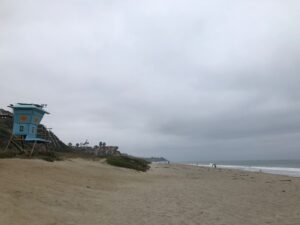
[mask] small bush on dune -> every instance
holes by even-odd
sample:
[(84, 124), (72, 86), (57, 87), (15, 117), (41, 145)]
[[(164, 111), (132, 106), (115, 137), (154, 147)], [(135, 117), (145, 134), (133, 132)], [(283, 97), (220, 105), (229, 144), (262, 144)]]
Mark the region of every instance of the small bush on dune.
[(0, 151), (0, 159), (9, 158), (19, 158), (28, 159), (32, 158), (35, 159), (41, 159), (49, 162), (60, 161), (61, 159), (57, 153), (53, 152), (34, 152), (32, 156), (31, 157), (27, 154), (18, 152), (9, 151), (5, 152), (1, 152), (1, 149)]
[(0, 151), (0, 158), (12, 158), (16, 157), (17, 154), (14, 152), (9, 151), (5, 152), (1, 152), (1, 149)]
[(35, 152), (32, 157), (35, 158), (41, 159), (49, 162), (60, 161), (61, 159), (58, 154), (52, 151), (48, 151), (50, 152)]
[(107, 158), (107, 163), (114, 166), (122, 167), (132, 169), (139, 171), (143, 171), (143, 172), (147, 171), (150, 167), (149, 164), (151, 163), (147, 161), (142, 159), (133, 157), (125, 156), (111, 156)]

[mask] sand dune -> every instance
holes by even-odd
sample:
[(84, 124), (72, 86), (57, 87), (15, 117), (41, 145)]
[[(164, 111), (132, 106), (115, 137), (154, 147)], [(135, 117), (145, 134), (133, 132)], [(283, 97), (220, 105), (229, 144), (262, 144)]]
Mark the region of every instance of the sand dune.
[(0, 225), (97, 225), (101, 224), (124, 225), (140, 225), (145, 224), (166, 225), (170, 224), (179, 225), (189, 224), (230, 225), (261, 225), (265, 224), (300, 225), (300, 178), (295, 178), (255, 173), (205, 168), (177, 165), (152, 165), (150, 172), (144, 173), (109, 166), (102, 162), (77, 159), (52, 163), (36, 160), (6, 159), (0, 161)]

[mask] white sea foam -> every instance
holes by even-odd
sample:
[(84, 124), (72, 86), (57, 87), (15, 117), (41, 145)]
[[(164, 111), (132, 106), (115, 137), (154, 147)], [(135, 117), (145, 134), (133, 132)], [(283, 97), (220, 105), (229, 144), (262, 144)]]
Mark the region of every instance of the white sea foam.
[[(300, 177), (300, 168), (296, 168), (278, 167), (273, 167), (255, 166), (251, 166), (233, 165), (217, 165), (218, 168), (232, 169), (236, 169), (241, 170), (255, 172), (260, 172), (274, 174), (291, 176), (296, 177)], [(191, 165), (208, 167), (212, 167), (210, 165), (206, 164), (198, 164), (192, 163), (194, 164), (189, 164)]]

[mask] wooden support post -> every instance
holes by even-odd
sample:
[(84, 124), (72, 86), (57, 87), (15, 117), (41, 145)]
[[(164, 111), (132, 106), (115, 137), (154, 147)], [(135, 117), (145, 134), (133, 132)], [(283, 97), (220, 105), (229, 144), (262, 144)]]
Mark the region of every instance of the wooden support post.
[(24, 137), (22, 135), (21, 140), (21, 145), (23, 151), (25, 149), (24, 144)]
[(36, 141), (35, 141), (32, 148), (30, 154), (30, 158), (32, 156), (36, 143)]
[(22, 147), (18, 145), (16, 141), (12, 140), (11, 143), (22, 153), (24, 152), (24, 148), (23, 150)]
[(11, 136), (7, 145), (4, 151), (5, 152), (6, 152), (13, 138), (13, 134), (11, 134)]

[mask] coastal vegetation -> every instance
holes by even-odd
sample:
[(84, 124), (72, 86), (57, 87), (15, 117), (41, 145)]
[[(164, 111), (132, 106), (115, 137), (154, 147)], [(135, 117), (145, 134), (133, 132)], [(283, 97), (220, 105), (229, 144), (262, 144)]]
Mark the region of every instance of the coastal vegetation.
[(143, 172), (147, 171), (150, 167), (150, 162), (147, 161), (143, 159), (130, 156), (126, 156), (122, 155), (120, 156), (111, 156), (107, 158), (106, 162), (111, 165), (121, 167), (132, 169), (139, 171), (143, 171)]

